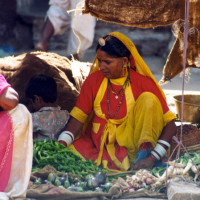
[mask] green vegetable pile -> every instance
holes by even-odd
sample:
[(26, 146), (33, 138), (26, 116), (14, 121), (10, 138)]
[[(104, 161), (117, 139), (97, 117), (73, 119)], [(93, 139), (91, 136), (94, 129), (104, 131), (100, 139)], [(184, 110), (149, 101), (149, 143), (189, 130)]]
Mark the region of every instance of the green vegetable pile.
[[(91, 160), (84, 161), (79, 155), (63, 145), (55, 141), (51, 140), (48, 141), (44, 140), (40, 141), (34, 140), (33, 166), (32, 169), (33, 172), (43, 168), (48, 165), (49, 165), (56, 169), (56, 173), (50, 172), (46, 178), (37, 178), (34, 180), (34, 184), (45, 184), (54, 185), (59, 187), (63, 187), (69, 190), (81, 192), (88, 191), (107, 192), (112, 187), (112, 183), (108, 180), (107, 175), (108, 171), (94, 165), (96, 164)], [(62, 172), (61, 175), (57, 173), (58, 172)]]
[(67, 172), (78, 175), (79, 176), (84, 177), (88, 175), (88, 173), (103, 172), (107, 173), (108, 171), (96, 166), (92, 160), (83, 161), (81, 157), (77, 154), (68, 148), (67, 148), (63, 145), (55, 141), (51, 140), (48, 141), (44, 140), (41, 141), (35, 140), (33, 142), (33, 164), (32, 171), (37, 171), (35, 170), (41, 169), (47, 165), (49, 165), (53, 167), (58, 171), (66, 173)]

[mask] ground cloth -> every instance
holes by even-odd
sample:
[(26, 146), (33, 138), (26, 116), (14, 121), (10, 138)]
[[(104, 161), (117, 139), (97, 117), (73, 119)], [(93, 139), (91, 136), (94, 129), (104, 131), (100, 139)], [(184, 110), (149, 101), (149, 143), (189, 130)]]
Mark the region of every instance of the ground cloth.
[[(166, 194), (147, 191), (143, 190), (130, 193), (131, 192), (128, 192), (129, 185), (121, 178), (117, 178), (113, 183), (113, 185), (108, 192), (109, 193), (97, 192), (73, 192), (66, 189), (57, 187), (52, 185), (43, 184), (39, 185), (36, 185), (30, 182), (29, 189), (28, 187), (27, 194), (27, 198), (39, 199), (42, 200), (42, 199), (55, 200), (60, 199), (58, 200), (86, 199), (90, 199), (94, 200), (96, 199), (101, 200), (121, 198), (134, 198), (138, 197), (161, 198), (165, 199), (166, 198)], [(56, 172), (56, 171), (53, 167), (47, 166), (42, 169), (32, 173), (31, 180), (33, 180), (37, 177), (44, 178), (51, 172)]]

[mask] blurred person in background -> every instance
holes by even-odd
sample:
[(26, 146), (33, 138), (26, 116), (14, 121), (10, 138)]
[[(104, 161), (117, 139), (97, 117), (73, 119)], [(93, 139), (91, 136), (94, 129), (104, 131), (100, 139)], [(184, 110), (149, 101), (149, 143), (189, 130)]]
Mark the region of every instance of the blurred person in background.
[[(60, 35), (64, 33), (69, 25), (71, 29), (70, 34), (68, 40), (67, 54), (71, 59), (71, 54), (74, 59), (80, 60), (83, 56), (85, 51), (91, 46), (93, 42), (96, 22), (95, 18), (88, 14), (83, 15), (81, 10), (84, 5), (84, 0), (50, 0), (49, 3), (50, 6), (47, 12), (47, 16), (46, 16), (42, 31), (41, 37), (39, 41), (34, 48), (37, 50), (44, 51), (48, 51), (49, 42), (50, 38), (55, 35)], [(66, 11), (71, 11), (70, 14)]]

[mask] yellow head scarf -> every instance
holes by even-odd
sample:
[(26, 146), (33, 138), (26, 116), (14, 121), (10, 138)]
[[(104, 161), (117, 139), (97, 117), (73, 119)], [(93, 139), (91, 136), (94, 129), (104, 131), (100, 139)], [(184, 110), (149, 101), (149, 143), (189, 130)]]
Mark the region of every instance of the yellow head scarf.
[[(165, 94), (164, 93), (162, 89), (158, 83), (150, 70), (138, 52), (135, 46), (131, 40), (127, 37), (121, 33), (117, 32), (113, 32), (107, 35), (113, 36), (120, 40), (127, 48), (129, 50), (133, 57), (135, 62), (136, 70), (137, 72), (143, 75), (151, 78), (155, 83), (161, 92), (165, 100), (166, 100)], [(90, 73), (92, 73), (100, 69), (99, 68), (97, 57), (95, 57)]]

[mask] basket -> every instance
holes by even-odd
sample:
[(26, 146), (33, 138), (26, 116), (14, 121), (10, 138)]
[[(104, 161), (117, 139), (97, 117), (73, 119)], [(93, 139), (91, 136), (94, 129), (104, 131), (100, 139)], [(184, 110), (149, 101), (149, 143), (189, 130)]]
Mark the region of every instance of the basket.
[[(187, 150), (187, 151), (192, 153), (193, 152), (200, 152), (200, 129), (193, 125), (184, 124), (182, 128), (182, 143)], [(170, 155), (173, 152), (177, 145), (177, 144), (173, 139), (171, 142)], [(181, 136), (181, 126), (178, 126), (177, 131), (176, 137), (177, 137), (180, 142)], [(181, 146), (180, 152), (180, 156), (182, 156), (185, 152), (185, 151)], [(175, 159), (178, 149), (178, 147), (173, 154), (172, 157), (172, 159)]]
[[(183, 110), (183, 121), (187, 122), (196, 123), (200, 123), (200, 95), (191, 95), (187, 94), (189, 95), (184, 95)], [(175, 105), (179, 119), (181, 119), (181, 113), (182, 99), (182, 95), (177, 95), (173, 97), (175, 102)]]
[(196, 152), (194, 153), (199, 153), (200, 151), (200, 144), (196, 145), (195, 145), (187, 147), (186, 148), (188, 152), (192, 153)]

